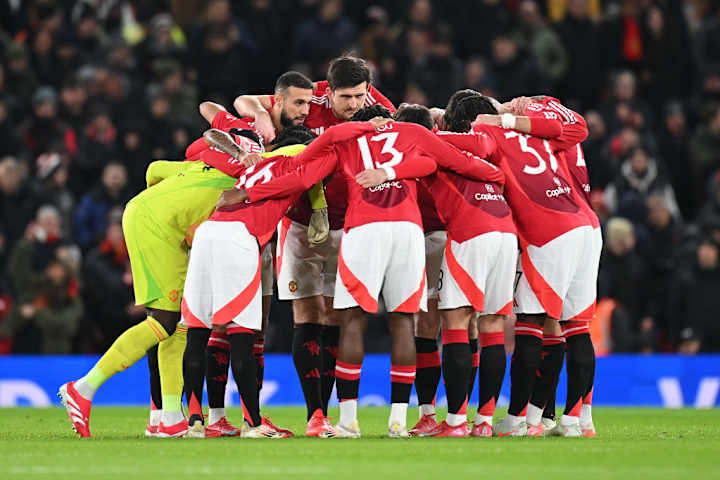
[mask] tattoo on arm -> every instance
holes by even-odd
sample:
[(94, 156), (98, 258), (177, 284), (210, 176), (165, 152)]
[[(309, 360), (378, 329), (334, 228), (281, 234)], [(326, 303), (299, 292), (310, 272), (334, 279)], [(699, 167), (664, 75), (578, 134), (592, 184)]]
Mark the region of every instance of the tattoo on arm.
[(232, 137), (227, 133), (217, 129), (210, 129), (204, 132), (203, 136), (210, 147), (213, 147), (239, 160), (247, 154), (240, 146), (236, 144)]

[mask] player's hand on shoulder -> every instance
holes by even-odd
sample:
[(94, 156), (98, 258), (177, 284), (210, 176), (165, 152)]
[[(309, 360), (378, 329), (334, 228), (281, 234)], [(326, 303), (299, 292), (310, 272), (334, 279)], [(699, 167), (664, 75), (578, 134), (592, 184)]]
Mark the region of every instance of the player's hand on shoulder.
[(240, 158), (236, 157), (244, 166), (248, 167), (256, 164), (262, 161), (263, 157), (259, 154), (255, 153), (251, 153), (238, 157)]
[(472, 123), (472, 126), (483, 125), (488, 125), (500, 127), (501, 125), (501, 119), (499, 115), (479, 114), (476, 118)]
[(381, 117), (375, 117), (370, 120), (370, 122), (374, 125), (376, 129), (384, 126), (388, 124), (389, 123), (393, 122), (393, 119)]
[(266, 111), (262, 113), (257, 115), (255, 119), (255, 129), (262, 138), (264, 143), (266, 145), (272, 142), (275, 138), (275, 129), (270, 116)]
[(509, 109), (509, 113), (512, 113), (516, 115), (521, 115), (525, 114), (527, 107), (532, 101), (530, 97), (521, 96), (513, 99), (509, 102), (504, 105)]
[(218, 199), (217, 208), (221, 208), (240, 203), (248, 199), (247, 192), (243, 189), (241, 190), (233, 188), (223, 191)]
[(356, 182), (364, 188), (368, 188), (377, 186), (387, 181), (388, 179), (387, 172), (383, 169), (368, 169), (356, 175)]

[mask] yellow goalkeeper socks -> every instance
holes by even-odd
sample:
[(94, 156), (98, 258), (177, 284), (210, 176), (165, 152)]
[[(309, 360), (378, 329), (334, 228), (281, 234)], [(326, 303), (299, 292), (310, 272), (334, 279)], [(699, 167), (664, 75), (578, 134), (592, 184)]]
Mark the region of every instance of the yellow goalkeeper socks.
[(92, 399), (97, 389), (109, 378), (132, 365), (145, 355), (148, 349), (168, 338), (167, 333), (160, 323), (153, 318), (149, 316), (144, 321), (130, 328), (118, 337), (112, 345), (91, 370), (82, 378), (75, 382), (75, 387), (82, 396), (88, 399)]
[(183, 357), (187, 341), (187, 327), (178, 325), (173, 335), (165, 341), (161, 343), (158, 348), (158, 362), (160, 377), (162, 397), (163, 412), (181, 412), (181, 401), (183, 386), (183, 372), (182, 365)]

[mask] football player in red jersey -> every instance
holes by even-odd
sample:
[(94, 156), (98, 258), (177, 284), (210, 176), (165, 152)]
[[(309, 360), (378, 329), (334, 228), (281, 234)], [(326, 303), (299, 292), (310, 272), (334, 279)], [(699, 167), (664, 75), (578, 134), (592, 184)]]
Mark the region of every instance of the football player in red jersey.
[[(327, 207), (324, 218), (329, 221), (330, 233), (326, 242), (314, 245), (307, 240), (320, 212), (313, 212), (307, 199), (303, 196), (281, 223), (278, 231), (277, 262), (277, 282), (279, 299), (293, 301), (293, 358), (306, 401), (308, 424), (306, 431), (308, 435), (322, 434), (327, 426), (327, 406), (334, 383), (335, 360), (339, 338), (338, 322), (332, 308), (340, 240), (347, 207), (347, 186), (336, 176), (328, 181), (325, 188)], [(371, 85), (372, 80), (369, 67), (363, 59), (344, 55), (331, 61), (326, 80), (314, 83), (310, 107), (303, 124), (318, 134), (332, 126), (347, 121), (359, 110), (365, 106), (380, 104), (394, 112), (393, 104)], [(266, 112), (276, 106), (274, 96), (240, 96), (233, 102), (238, 113), (256, 118), (256, 127), (265, 136), (272, 135), (272, 117)]]
[[(406, 411), (415, 370), (415, 353), (411, 314), (425, 307), (424, 245), (415, 182), (403, 179), (431, 174), (439, 164), (474, 178), (501, 182), (503, 177), (498, 169), (479, 159), (461, 154), (418, 125), (403, 123), (393, 123), (350, 141), (336, 144), (331, 155), (311, 159), (294, 173), (248, 189), (249, 199), (256, 201), (305, 190), (309, 181), (323, 178), (334, 172), (349, 188), (349, 205), (343, 233), (343, 246), (338, 263), (338, 275), (341, 281), (336, 283), (334, 307), (343, 311), (341, 339), (336, 370), (341, 408), (340, 421), (336, 427), (337, 436), (358, 438), (361, 434), (357, 422), (357, 400), (363, 353), (362, 337), (366, 324), (364, 312), (376, 312), (379, 295), (383, 295), (387, 310), (391, 312), (390, 329), (393, 339), (391, 378), (392, 388), (392, 404), (389, 422), (389, 436), (394, 437), (407, 436)], [(389, 111), (375, 105), (364, 110), (361, 114), (389, 116)], [(376, 253), (371, 257), (367, 256), (368, 248)], [(346, 126), (334, 126), (328, 133)]]
[[(481, 360), (480, 403), (481, 407), (472, 432), (472, 436), (492, 436), (492, 414), (501, 386), (505, 368), (505, 356), (503, 335), (504, 315), (511, 314), (515, 266), (517, 262), (517, 236), (511, 213), (502, 193), (502, 185), (492, 182), (472, 180), (445, 169), (440, 169), (433, 175), (422, 178), (420, 182), (431, 194), (439, 216), (448, 229), (442, 264), (442, 283), (439, 287), (439, 305), (442, 321), (443, 355), (442, 364), (448, 402), (448, 415), (445, 421), (431, 431), (418, 434), (422, 436), (455, 437), (468, 436), (467, 421), (467, 403), (471, 389), (467, 387), (474, 361), (469, 343), (468, 331), (477, 312), (480, 316), (478, 321), (483, 348)], [(432, 131), (433, 123), (430, 112), (425, 106), (403, 104), (397, 111), (396, 120), (417, 123)], [(482, 415), (487, 408), (491, 409), (489, 419)]]
[[(441, 375), (441, 367), (442, 361), (438, 347), (437, 338), (441, 328), (441, 321), (438, 309), (438, 287), (444, 283), (440, 276), (447, 235), (444, 224), (438, 216), (432, 196), (421, 182), (418, 186), (419, 203), (425, 234), (426, 265), (428, 284), (428, 312), (418, 312), (415, 316), (415, 340), (417, 353), (415, 386), (418, 398), (419, 420), (409, 431), (411, 435), (423, 436), (437, 429), (435, 410), (435, 398)], [(471, 395), (479, 363), (477, 322), (473, 318), (469, 332), (469, 342), (473, 360), (469, 381), (468, 397)], [(456, 92), (450, 99), (448, 104), (451, 108), (459, 100), (469, 95), (478, 95), (476, 91), (467, 89)], [(443, 117), (445, 110), (435, 108), (430, 110), (436, 128), (443, 129)]]
[[(568, 371), (574, 374), (568, 377), (568, 393), (565, 414), (576, 413), (578, 401), (582, 397), (582, 406), (580, 410), (580, 425), (583, 436), (596, 436), (591, 411), (594, 376), (595, 354), (589, 334), (588, 322), (592, 319), (593, 313), (590, 309), (562, 324), (562, 336), (555, 325), (552, 332), (545, 331), (544, 337), (543, 358), (540, 371), (541, 375), (534, 390), (528, 410), (527, 424), (537, 424), (542, 413), (543, 423), (549, 434), (564, 434), (565, 430), (561, 424), (557, 426), (547, 420), (554, 417), (555, 391), (563, 360), (565, 346), (567, 342), (567, 353)], [(592, 222), (595, 245), (594, 255), (588, 262), (598, 270), (600, 254), (602, 249), (602, 237), (599, 219), (590, 205), (590, 191), (587, 167), (582, 146), (578, 143), (558, 153), (558, 158), (565, 161), (574, 187), (584, 201), (581, 205)], [(503, 105), (503, 113), (545, 118), (554, 121), (562, 126), (575, 124), (586, 125), (581, 115), (561, 104), (558, 99), (545, 95), (534, 97), (518, 97)], [(481, 115), (475, 122), (491, 123), (499, 120), (489, 115)], [(532, 130), (523, 133), (536, 134)]]
[[(548, 118), (523, 116), (510, 118), (503, 116), (500, 126), (480, 125), (473, 127), (470, 134), (446, 135), (448, 141), (459, 148), (481, 155), (488, 155), (490, 160), (501, 166), (507, 177), (505, 195), (512, 209), (520, 237), (522, 270), (515, 294), (515, 312), (519, 315), (516, 327), (516, 344), (511, 370), (512, 386), (509, 416), (497, 424), (494, 429), (496, 435), (542, 435), (542, 425), (528, 426), (524, 419), (537, 370), (541, 360), (543, 327), (546, 317), (556, 320), (569, 320), (590, 309), (595, 299), (594, 269), (583, 260), (594, 255), (593, 224), (581, 205), (581, 194), (572, 188), (565, 161), (558, 161), (557, 153), (582, 141), (587, 135), (587, 129), (578, 124), (560, 125)], [(486, 97), (474, 96), (462, 100), (450, 114), (452, 131), (467, 133), (477, 114), (498, 114), (495, 106)], [(523, 134), (510, 128), (517, 127), (524, 129), (529, 128), (551, 138), (554, 130), (560, 130), (549, 140)], [(573, 435), (580, 434), (579, 423), (571, 428)]]

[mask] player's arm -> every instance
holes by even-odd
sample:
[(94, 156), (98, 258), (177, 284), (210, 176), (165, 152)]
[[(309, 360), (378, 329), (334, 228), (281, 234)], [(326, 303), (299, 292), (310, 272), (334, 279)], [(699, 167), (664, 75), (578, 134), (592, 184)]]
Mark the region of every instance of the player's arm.
[(190, 168), (193, 164), (189, 162), (159, 160), (151, 163), (146, 170), (146, 183), (147, 187), (154, 185), (167, 178), (172, 176), (176, 176), (179, 173)]
[(479, 151), (484, 152), (491, 150), (489, 137), (476, 135), (469, 135), (474, 137), (478, 146), (474, 150), (470, 150), (471, 154), (465, 154), (443, 141), (436, 135), (422, 129), (419, 145), (426, 153), (434, 158), (440, 166), (454, 171), (459, 174), (475, 180), (488, 181), (503, 184), (505, 179), (504, 175), (500, 169), (475, 154)]
[(494, 115), (480, 114), (472, 124), (473, 126), (482, 125), (489, 125), (513, 130), (543, 138), (555, 138), (559, 136), (563, 133), (563, 123), (557, 117), (551, 118), (537, 116), (515, 115), (511, 113), (505, 113), (501, 115)]
[(334, 150), (335, 144), (352, 139), (364, 133), (375, 130), (375, 125), (371, 122), (349, 122), (341, 125), (334, 126), (327, 130), (315, 140), (302, 152), (295, 157), (284, 159), (287, 163), (284, 169), (291, 171), (287, 174), (274, 178), (269, 181), (247, 189), (249, 198), (253, 203), (268, 198), (281, 198), (305, 191), (332, 173), (337, 167), (337, 157)]
[(237, 160), (242, 164), (246, 166), (252, 165), (258, 162), (261, 157), (257, 155), (252, 155), (243, 150), (234, 140), (229, 134), (218, 129), (210, 129), (203, 132), (203, 137), (207, 145), (215, 148), (231, 156)]
[(250, 117), (255, 119), (255, 128), (263, 139), (266, 144), (271, 143), (275, 136), (275, 129), (271, 118), (269, 112), (272, 108), (271, 95), (240, 95), (234, 100), (233, 105), (237, 113), (242, 117)]
[(226, 109), (221, 105), (213, 102), (207, 101), (203, 101), (199, 106), (199, 112), (208, 123), (212, 124), (218, 112), (226, 112)]
[(398, 179), (406, 179), (423, 177), (431, 174), (435, 172), (437, 168), (437, 164), (434, 159), (424, 154), (404, 156), (401, 163), (392, 167), (384, 166), (373, 169), (367, 169), (356, 175), (355, 180), (361, 187), (366, 188), (374, 187), (386, 182)]

